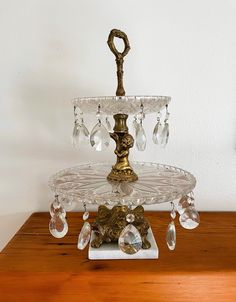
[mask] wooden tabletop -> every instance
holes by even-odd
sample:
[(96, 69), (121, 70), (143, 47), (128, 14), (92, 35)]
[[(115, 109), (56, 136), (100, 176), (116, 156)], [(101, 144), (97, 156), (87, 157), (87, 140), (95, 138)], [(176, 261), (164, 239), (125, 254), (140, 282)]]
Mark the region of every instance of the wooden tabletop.
[[(164, 302), (205, 301), (236, 302), (236, 213), (215, 212), (201, 213), (201, 224), (196, 230), (186, 230), (180, 227), (176, 218), (177, 236), (177, 243), (175, 251), (169, 251), (165, 242), (165, 232), (170, 219), (168, 212), (147, 212), (146, 215), (150, 222), (159, 247), (159, 260), (87, 260), (87, 249), (80, 251), (76, 248), (78, 234), (82, 224), (82, 213), (68, 213), (67, 218), (69, 226), (69, 231), (65, 238), (55, 239), (48, 232), (49, 213), (34, 213), (25, 223), (0, 254), (0, 302), (11, 301), (55, 301), (59, 302), (80, 301), (160, 301)], [(91, 214), (91, 220), (95, 214)]]

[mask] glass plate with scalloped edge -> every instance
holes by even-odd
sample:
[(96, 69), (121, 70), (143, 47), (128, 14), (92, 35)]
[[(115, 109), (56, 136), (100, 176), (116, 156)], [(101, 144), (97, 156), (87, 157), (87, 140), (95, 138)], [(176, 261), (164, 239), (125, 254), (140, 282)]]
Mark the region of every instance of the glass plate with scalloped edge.
[(49, 186), (53, 192), (67, 198), (71, 198), (75, 201), (101, 205), (112, 205), (121, 204), (126, 205), (157, 204), (172, 201), (189, 193), (193, 190), (196, 184), (196, 179), (192, 174), (182, 169), (168, 165), (153, 163), (145, 163), (133, 162), (132, 167), (139, 177), (138, 181), (132, 182), (109, 182), (106, 178), (111, 169), (111, 163), (83, 164), (60, 171), (51, 177), (49, 181)]
[(167, 96), (103, 96), (99, 97), (80, 97), (72, 99), (72, 104), (80, 109), (84, 113), (90, 113), (92, 114), (97, 112), (99, 104), (100, 106), (100, 110), (101, 114), (109, 115), (113, 115), (121, 113), (131, 115), (140, 113), (141, 104), (143, 107), (143, 112), (146, 114), (158, 112), (162, 110), (165, 106), (169, 104), (171, 98)]

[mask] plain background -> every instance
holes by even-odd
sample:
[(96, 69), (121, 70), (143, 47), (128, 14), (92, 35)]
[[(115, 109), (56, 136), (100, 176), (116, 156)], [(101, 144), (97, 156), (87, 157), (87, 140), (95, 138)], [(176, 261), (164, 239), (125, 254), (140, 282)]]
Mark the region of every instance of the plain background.
[[(169, 95), (173, 98), (170, 107), (171, 116), (170, 120), (171, 132), (168, 146), (163, 150), (156, 147), (151, 141), (151, 135), (155, 122), (155, 117), (147, 117), (144, 123), (149, 142), (146, 152), (132, 151), (131, 157), (136, 160), (165, 163), (181, 167), (193, 173), (197, 179), (197, 186), (195, 190), (196, 204), (199, 210), (236, 211), (236, 30), (236, 2), (227, 0), (180, 0), (110, 1), (74, 0), (9, 0), (0, 2), (0, 116), (0, 248), (4, 246), (32, 211), (48, 211), (48, 206), (53, 197), (47, 185), (49, 176), (61, 169), (84, 162), (111, 160), (115, 159), (113, 154), (114, 142), (105, 153), (96, 153), (89, 148), (78, 151), (71, 149), (71, 135), (73, 124), (73, 109), (70, 101), (73, 97), (80, 96), (113, 95), (116, 89), (115, 60), (106, 43), (109, 32), (113, 27), (127, 32), (132, 49), (125, 59), (125, 86), (127, 94)], [(95, 118), (87, 123), (89, 131), (95, 122)], [(170, 209), (169, 205), (164, 205), (153, 209)]]

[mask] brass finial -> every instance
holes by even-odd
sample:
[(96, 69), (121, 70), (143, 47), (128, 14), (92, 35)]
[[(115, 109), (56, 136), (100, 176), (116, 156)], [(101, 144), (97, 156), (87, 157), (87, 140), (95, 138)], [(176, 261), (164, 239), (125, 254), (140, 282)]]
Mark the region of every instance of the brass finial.
[[(123, 66), (124, 58), (128, 53), (130, 49), (130, 47), (127, 35), (123, 32), (117, 29), (113, 29), (110, 33), (107, 42), (110, 49), (115, 56), (116, 57), (117, 71), (117, 77), (118, 83), (116, 93), (117, 96), (123, 96), (125, 95), (125, 91), (123, 85)], [(125, 47), (123, 52), (119, 52), (116, 48), (114, 42), (114, 37), (123, 39)]]

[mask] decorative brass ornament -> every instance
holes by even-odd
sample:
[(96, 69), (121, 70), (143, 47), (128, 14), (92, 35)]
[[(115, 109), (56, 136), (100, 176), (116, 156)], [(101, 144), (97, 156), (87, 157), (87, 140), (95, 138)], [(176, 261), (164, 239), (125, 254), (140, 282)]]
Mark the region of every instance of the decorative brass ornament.
[(122, 231), (129, 223), (126, 219), (127, 214), (133, 214), (135, 217), (134, 222), (131, 223), (136, 227), (139, 232), (142, 239), (142, 249), (149, 249), (151, 246), (150, 242), (147, 239), (148, 230), (150, 226), (148, 220), (144, 216), (144, 209), (142, 206), (138, 206), (133, 210), (129, 209), (129, 207), (124, 205), (125, 206), (115, 206), (111, 209), (108, 209), (106, 206), (102, 205), (98, 209), (98, 215), (96, 219), (92, 225), (92, 228), (95, 233), (95, 239), (91, 242), (91, 246), (95, 248), (99, 248), (103, 243), (117, 242)]
[(110, 133), (110, 136), (115, 140), (116, 144), (116, 148), (114, 152), (117, 156), (116, 165), (112, 166), (112, 170), (106, 178), (110, 181), (137, 181), (138, 177), (130, 165), (128, 159), (129, 153), (129, 149), (133, 147), (134, 141), (132, 135), (128, 133), (128, 128), (126, 122), (128, 115), (124, 114), (118, 114), (114, 115), (115, 123), (114, 129), (114, 133)]
[[(128, 128), (126, 122), (128, 115), (124, 114), (117, 114), (113, 116), (115, 120), (114, 133), (110, 133), (111, 138), (115, 139), (116, 145), (115, 154), (117, 155), (117, 159), (116, 164), (112, 166), (112, 170), (106, 178), (110, 181), (127, 181), (132, 182), (137, 180), (138, 178), (137, 174), (135, 173), (129, 163), (128, 157), (129, 155), (129, 149), (133, 147), (134, 141), (132, 135), (128, 133)], [(123, 68), (124, 56), (129, 52), (130, 48), (129, 42), (126, 34), (120, 30), (114, 29), (110, 32), (108, 39), (108, 44), (110, 49), (116, 58), (117, 70), (117, 77), (118, 83), (116, 93), (117, 96), (125, 96), (125, 91), (123, 85)], [(122, 53), (117, 50), (114, 43), (114, 39), (115, 37), (123, 39), (125, 45), (124, 50)]]
[[(118, 87), (117, 85), (116, 95), (119, 96), (123, 96), (125, 95), (125, 91), (123, 85), (123, 66), (124, 58), (128, 53), (130, 49), (130, 47), (127, 35), (123, 32), (119, 30), (115, 29), (114, 29), (110, 32), (107, 43), (110, 49), (115, 56), (116, 57), (117, 71)], [(114, 43), (114, 39), (115, 37), (123, 39), (125, 46), (124, 50), (122, 53), (117, 50)]]

